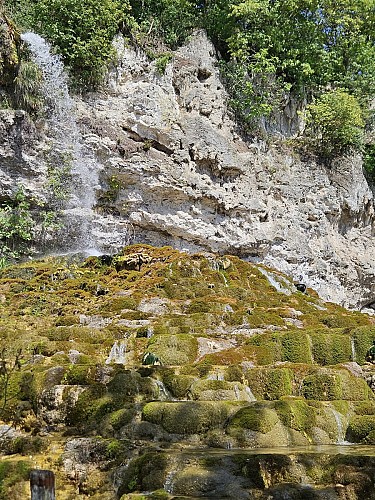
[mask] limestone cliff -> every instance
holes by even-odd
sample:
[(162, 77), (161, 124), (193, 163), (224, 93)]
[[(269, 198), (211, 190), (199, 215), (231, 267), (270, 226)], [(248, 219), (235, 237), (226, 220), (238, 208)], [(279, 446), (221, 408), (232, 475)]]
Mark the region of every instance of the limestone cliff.
[[(82, 148), (95, 159), (100, 185), (96, 192), (97, 204), (91, 225), (94, 246), (101, 252), (110, 253), (129, 241), (172, 246), (190, 251), (201, 250), (235, 254), (247, 259), (268, 264), (313, 287), (326, 299), (349, 306), (361, 307), (373, 301), (375, 296), (375, 277), (374, 211), (373, 196), (364, 176), (360, 156), (338, 158), (329, 167), (301, 157), (288, 146), (283, 138), (296, 132), (299, 126), (295, 106), (289, 102), (270, 128), (279, 133), (279, 143), (270, 145), (262, 141), (246, 141), (242, 139), (227, 107), (227, 95), (220, 78), (214, 49), (203, 33), (198, 31), (185, 46), (176, 51), (164, 74), (159, 74), (157, 61), (151, 61), (142, 53), (125, 46), (121, 38), (116, 41), (119, 56), (118, 63), (109, 76), (107, 89), (76, 100), (78, 122), (83, 138)], [(0, 122), (2, 145), (0, 162), (3, 193), (14, 178), (23, 176), (31, 192), (37, 193), (46, 170), (39, 140), (34, 137), (33, 152), (23, 151), (21, 145), (29, 142), (29, 129), (20, 124), (16, 115), (5, 111)], [(35, 157), (39, 155), (39, 171), (35, 173)], [(48, 129), (37, 132), (45, 136)]]

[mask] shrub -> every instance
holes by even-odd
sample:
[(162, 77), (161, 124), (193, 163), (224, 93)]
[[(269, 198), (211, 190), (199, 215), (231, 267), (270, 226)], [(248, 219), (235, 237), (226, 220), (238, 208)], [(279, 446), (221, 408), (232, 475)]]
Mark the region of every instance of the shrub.
[(117, 0), (41, 0), (35, 4), (35, 19), (41, 31), (57, 49), (70, 69), (75, 82), (79, 85), (85, 87), (97, 86), (102, 80), (106, 66), (113, 55), (112, 40), (117, 31), (120, 24), (128, 19), (125, 13), (130, 7), (126, 0), (120, 4)]
[(342, 89), (337, 89), (323, 94), (318, 98), (316, 102), (308, 106), (308, 114), (307, 119), (310, 129), (315, 129), (318, 133), (318, 148), (325, 154), (331, 156), (341, 153), (350, 148), (360, 149), (363, 142), (363, 133), (364, 121), (361, 107), (357, 98)]

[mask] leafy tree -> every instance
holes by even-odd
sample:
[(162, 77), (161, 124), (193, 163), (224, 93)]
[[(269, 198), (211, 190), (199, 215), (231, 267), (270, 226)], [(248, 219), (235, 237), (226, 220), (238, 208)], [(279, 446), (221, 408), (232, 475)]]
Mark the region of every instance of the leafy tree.
[(101, 82), (107, 64), (113, 55), (112, 41), (121, 24), (126, 21), (126, 13), (129, 8), (127, 0), (121, 2), (114, 0), (41, 0), (35, 6), (34, 13), (37, 28), (57, 49), (70, 69), (72, 75), (76, 83), (82, 86), (94, 87)]
[(363, 129), (364, 123), (362, 109), (357, 99), (343, 90), (339, 89), (322, 94), (320, 98), (314, 103), (308, 106), (308, 122), (311, 129), (315, 130), (319, 149), (326, 155), (330, 156), (337, 152), (342, 152), (350, 148), (361, 149), (363, 142)]

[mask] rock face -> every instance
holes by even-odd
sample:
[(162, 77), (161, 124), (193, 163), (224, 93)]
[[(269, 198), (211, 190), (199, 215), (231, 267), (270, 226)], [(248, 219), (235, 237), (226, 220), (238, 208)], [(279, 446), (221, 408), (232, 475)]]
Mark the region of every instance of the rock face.
[[(329, 167), (301, 159), (285, 147), (267, 147), (262, 143), (246, 143), (240, 137), (226, 107), (227, 96), (220, 80), (213, 47), (202, 33), (197, 33), (186, 46), (176, 52), (164, 75), (158, 74), (154, 62), (150, 62), (141, 54), (118, 44), (121, 63), (110, 79), (110, 92), (106, 97), (95, 95), (80, 104), (81, 122), (95, 132), (95, 141), (91, 134), (88, 139), (101, 154), (106, 176), (117, 176), (120, 185), (116, 198), (113, 202), (113, 210), (133, 224), (135, 241), (146, 241), (156, 245), (171, 244), (180, 249), (195, 250), (207, 249), (223, 253), (235, 253), (245, 258), (260, 260), (306, 282), (327, 299), (353, 306), (363, 306), (375, 293), (373, 285), (375, 248), (372, 238), (374, 227), (373, 196), (363, 175), (360, 157), (340, 158)], [(281, 132), (287, 133), (288, 129), (284, 122)]]
[[(106, 93), (91, 94), (83, 99), (76, 99), (78, 120), (85, 150), (96, 156), (100, 186), (96, 194), (97, 200), (96, 212), (91, 228), (96, 249), (110, 254), (129, 241), (171, 246), (189, 251), (206, 250), (222, 253), (233, 253), (247, 259), (263, 262), (280, 270), (316, 289), (325, 299), (355, 307), (361, 307), (373, 301), (375, 296), (374, 278), (375, 274), (374, 213), (373, 196), (363, 175), (360, 156), (338, 158), (329, 168), (312, 160), (303, 160), (280, 140), (278, 145), (270, 146), (263, 142), (245, 142), (236, 131), (236, 125), (227, 109), (227, 95), (220, 79), (214, 49), (203, 32), (199, 32), (190, 38), (189, 43), (175, 52), (163, 75), (158, 72), (156, 62), (148, 60), (145, 55), (125, 46), (121, 38), (116, 41), (120, 64), (110, 73)], [(287, 103), (283, 119), (278, 120), (280, 136), (295, 132), (298, 128), (297, 119), (291, 115), (292, 104)], [(0, 160), (8, 165), (13, 160), (2, 155)], [(3, 138), (8, 143), (15, 140), (14, 135)]]

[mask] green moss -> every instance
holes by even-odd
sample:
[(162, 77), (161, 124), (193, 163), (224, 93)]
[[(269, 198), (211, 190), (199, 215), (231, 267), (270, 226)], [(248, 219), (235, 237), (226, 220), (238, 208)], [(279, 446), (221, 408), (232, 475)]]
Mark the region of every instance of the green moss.
[(286, 368), (254, 368), (247, 371), (246, 376), (250, 388), (257, 399), (274, 400), (280, 399), (282, 396), (291, 395), (292, 393), (292, 384), (293, 374), (291, 370)]
[(257, 346), (262, 348), (262, 350), (257, 351), (257, 359), (259, 360), (259, 364), (270, 364), (282, 360), (282, 353), (283, 349), (282, 344), (282, 338), (281, 334), (277, 333), (264, 334), (256, 335), (252, 337), (247, 341), (249, 345)]
[(365, 363), (366, 358), (366, 354), (369, 349), (372, 345), (375, 338), (375, 326), (368, 326), (366, 327), (360, 327), (353, 330), (352, 334), (352, 338), (354, 342), (355, 351), (356, 355), (356, 361), (361, 364)]
[(300, 331), (293, 331), (282, 336), (282, 360), (291, 362), (296, 363), (311, 363), (312, 361), (310, 342), (308, 335)]
[(225, 374), (224, 376), (226, 381), (233, 382), (237, 381), (239, 382), (243, 380), (244, 376), (243, 370), (240, 369), (239, 366), (235, 365), (231, 365), (226, 369)]
[(185, 375), (181, 374), (176, 376), (172, 370), (165, 370), (162, 375), (163, 382), (172, 395), (177, 398), (185, 398), (189, 390), (196, 378), (191, 375)]
[(119, 487), (117, 493), (119, 497), (126, 493), (129, 493), (133, 491), (150, 491), (163, 488), (167, 473), (168, 459), (166, 455), (162, 453), (148, 452), (135, 459), (131, 460), (127, 467), (123, 469), (122, 475), (118, 477)]
[(198, 352), (198, 344), (197, 340), (193, 335), (155, 335), (150, 339), (147, 350), (156, 354), (162, 362), (163, 365), (184, 365), (192, 362), (196, 359)]
[(356, 415), (375, 415), (375, 401), (373, 400), (368, 400), (366, 401), (361, 401), (355, 404), (353, 408)]
[(371, 432), (375, 431), (375, 415), (363, 415), (361, 416), (354, 416), (350, 419), (349, 424), (347, 431), (347, 436), (350, 442), (360, 442), (366, 439), (367, 435)]
[(308, 405), (306, 401), (299, 399), (283, 399), (275, 403), (275, 409), (282, 423), (289, 428), (299, 431), (309, 433), (316, 424), (316, 409), (313, 407)]
[(260, 403), (256, 403), (250, 406), (241, 409), (231, 418), (229, 425), (229, 429), (236, 428), (246, 429), (263, 433), (266, 433), (272, 430), (275, 425), (279, 422), (278, 416), (274, 409), (268, 408)]
[(148, 398), (152, 399), (154, 393), (153, 391), (154, 385), (152, 380), (148, 377), (142, 377), (140, 374), (133, 370), (120, 370), (107, 385), (108, 391), (115, 397), (120, 398), (124, 401), (131, 401), (140, 396), (143, 398)]
[(342, 380), (339, 375), (332, 373), (324, 372), (322, 373), (318, 373), (308, 376), (303, 380), (302, 393), (305, 398), (311, 400), (320, 400), (324, 401), (344, 399), (342, 397), (343, 393)]
[(73, 364), (68, 367), (65, 373), (64, 380), (63, 382), (68, 385), (88, 385), (94, 382), (95, 366), (83, 365)]
[(148, 421), (162, 426), (167, 432), (179, 434), (194, 434), (206, 432), (211, 429), (217, 427), (222, 426), (236, 405), (234, 403), (218, 402), (195, 402), (163, 403), (153, 402), (145, 405), (143, 409), (143, 418)]
[(315, 362), (321, 365), (333, 365), (350, 361), (352, 360), (351, 343), (349, 335), (332, 335), (327, 333), (325, 334), (311, 334), (312, 350), (313, 357)]
[(355, 401), (366, 400), (374, 396), (366, 381), (361, 377), (355, 377), (350, 371), (346, 370), (340, 370), (338, 373), (342, 381), (342, 399), (351, 401)]

